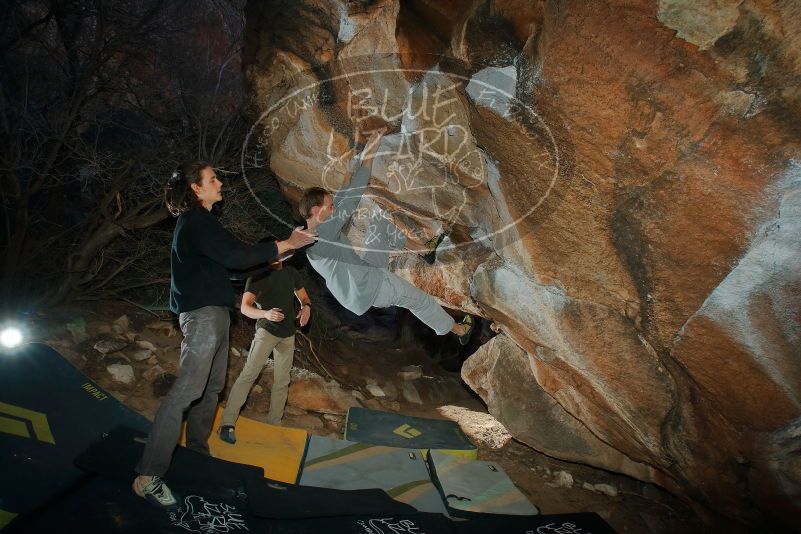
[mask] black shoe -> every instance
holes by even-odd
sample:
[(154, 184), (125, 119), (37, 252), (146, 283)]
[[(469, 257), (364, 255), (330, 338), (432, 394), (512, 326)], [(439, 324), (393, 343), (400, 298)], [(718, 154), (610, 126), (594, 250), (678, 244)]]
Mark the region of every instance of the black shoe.
[(221, 440), (231, 444), (236, 444), (235, 427), (230, 425), (222, 425), (219, 432)]
[(460, 323), (460, 324), (469, 326), (465, 334), (458, 336), (459, 342), (462, 346), (467, 345), (470, 339), (471, 334), (474, 327), (474, 321), (472, 315), (466, 315)]
[(446, 234), (442, 233), (425, 243), (425, 245), (428, 250), (425, 254), (420, 255), (429, 265), (433, 265), (436, 260), (436, 251), (438, 247), (444, 238)]

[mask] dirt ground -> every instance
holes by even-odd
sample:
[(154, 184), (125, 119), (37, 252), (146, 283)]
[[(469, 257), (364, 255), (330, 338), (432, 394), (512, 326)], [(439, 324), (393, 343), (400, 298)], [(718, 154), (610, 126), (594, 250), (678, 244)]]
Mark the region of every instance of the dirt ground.
[[(379, 384), (398, 380), (397, 373), (406, 365), (420, 365), (425, 379), (443, 385), (431, 395), (423, 395), (423, 404), (405, 402), (401, 394), (395, 400), (382, 402), (380, 409), (431, 418), (455, 419), (479, 448), (478, 458), (499, 463), (519, 489), (545, 514), (593, 511), (598, 513), (618, 532), (643, 533), (691, 533), (710, 532), (686, 503), (656, 486), (584, 465), (562, 461), (542, 454), (511, 438), (502, 426), (487, 413), (486, 406), (461, 383), (458, 373), (449, 373), (436, 364), (418, 347), (385, 341), (341, 337), (327, 342), (324, 351), (317, 346), (313, 356), (304, 341), (298, 341), (295, 364), (321, 373), (320, 364), (342, 382), (343, 390), (358, 390), (368, 400), (371, 396), (366, 387), (368, 377)], [(169, 376), (177, 367), (181, 336), (166, 313), (158, 317), (123, 303), (56, 310), (31, 321), (34, 337), (51, 345), (102, 387), (131, 408), (152, 419), (169, 384), (168, 380), (149, 381), (143, 378), (143, 371), (157, 363)], [(103, 357), (92, 347), (98, 338), (112, 334), (97, 333), (97, 329), (123, 315), (129, 318), (130, 330), (138, 340), (148, 341), (160, 349), (146, 362), (129, 361), (137, 378), (129, 385), (116, 382), (105, 368), (111, 362), (131, 359), (110, 354)], [(343, 437), (344, 416), (326, 415), (291, 407), (291, 398), (282, 424), (304, 429), (313, 434)], [(228, 388), (233, 382), (246, 359), (238, 353), (248, 348), (253, 334), (251, 321), (235, 321), (231, 330)], [(245, 416), (264, 422), (269, 406), (270, 381), (261, 377), (243, 412)], [(86, 339), (76, 344), (73, 329), (82, 322), (86, 325)], [(314, 334), (308, 335), (315, 346)]]

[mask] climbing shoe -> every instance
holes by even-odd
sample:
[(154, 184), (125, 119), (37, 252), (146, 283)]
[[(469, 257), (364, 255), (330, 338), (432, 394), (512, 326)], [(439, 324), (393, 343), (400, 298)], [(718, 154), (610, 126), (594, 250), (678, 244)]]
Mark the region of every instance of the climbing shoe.
[(170, 489), (159, 476), (153, 476), (149, 483), (141, 484), (138, 476), (133, 483), (133, 489), (135, 493), (157, 507), (167, 510), (175, 510), (179, 507), (177, 501)]
[(430, 265), (433, 265), (436, 260), (436, 251), (438, 247), (444, 238), (446, 234), (442, 233), (428, 240), (424, 245), (427, 251), (423, 254), (419, 255)]
[(458, 336), (459, 342), (463, 346), (468, 344), (472, 331), (474, 327), (474, 318), (470, 315), (466, 315), (459, 324), (464, 325), (468, 327), (464, 334)]
[(224, 425), (220, 427), (220, 438), (221, 440), (231, 444), (236, 444), (235, 427), (230, 425)]

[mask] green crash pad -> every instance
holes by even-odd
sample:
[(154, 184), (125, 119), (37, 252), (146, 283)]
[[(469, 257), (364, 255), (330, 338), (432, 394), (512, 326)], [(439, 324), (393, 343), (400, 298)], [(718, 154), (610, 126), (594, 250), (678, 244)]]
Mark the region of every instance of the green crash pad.
[(447, 513), (439, 492), (431, 481), (425, 462), (419, 450), (394, 448), (316, 436), (311, 436), (300, 479), (301, 486), (310, 486), (349, 490), (378, 488), (384, 490), (394, 499), (412, 506), (421, 512)]
[(349, 441), (402, 448), (433, 449), (468, 458), (476, 458), (477, 450), (462, 431), (458, 424), (452, 421), (421, 418), (401, 414), (371, 410), (363, 408), (354, 407), (349, 409), (345, 427), (345, 439)]
[(432, 478), (441, 492), (451, 515), (465, 517), (477, 513), (529, 516), (539, 514), (539, 510), (516, 488), (511, 480), (497, 463), (460, 458), (434, 451), (429, 451), (428, 460)]

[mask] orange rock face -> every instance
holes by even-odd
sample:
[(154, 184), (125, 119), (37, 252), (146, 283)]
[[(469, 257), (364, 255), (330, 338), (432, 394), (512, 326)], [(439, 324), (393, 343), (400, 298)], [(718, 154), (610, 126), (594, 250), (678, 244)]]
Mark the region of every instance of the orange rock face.
[[(424, 241), (442, 231), (449, 233), (434, 267), (410, 253), (393, 260), (392, 268), (449, 306), (485, 316), (503, 327), (504, 335), (472, 355), (462, 375), (517, 438), (552, 455), (620, 471), (659, 484), (695, 502), (713, 520), (729, 518), (749, 523), (788, 522), (801, 514), (801, 468), (797, 459), (801, 404), (801, 33), (801, 11), (794, 3), (759, 0), (532, 0), (385, 0), (357, 2), (302, 0), (295, 2), (249, 2), (245, 62), (255, 122), (248, 148), (261, 152), (293, 201), (307, 186), (320, 185), (334, 191), (347, 182), (354, 145), (373, 128), (387, 128), (362, 209), (382, 208), (405, 235)], [(355, 216), (348, 228), (354, 244), (363, 244), (370, 233), (370, 220)]]

